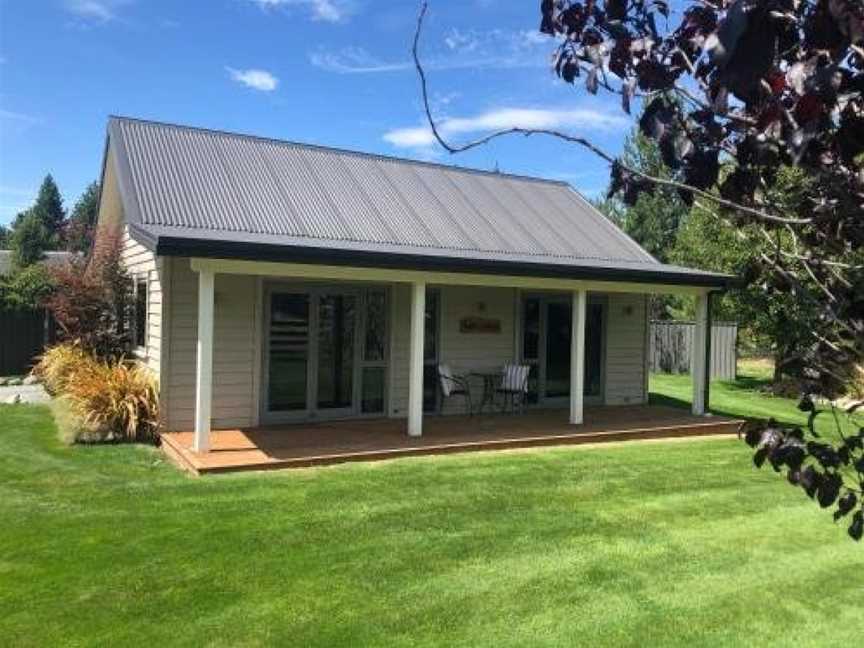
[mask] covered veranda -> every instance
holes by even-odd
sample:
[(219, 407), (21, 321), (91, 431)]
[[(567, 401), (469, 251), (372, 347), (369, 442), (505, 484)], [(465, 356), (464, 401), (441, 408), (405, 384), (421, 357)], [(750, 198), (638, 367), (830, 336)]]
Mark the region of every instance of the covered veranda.
[[(673, 276), (663, 276), (664, 283), (585, 280), (566, 278), (395, 269), (202, 258), (192, 258), (191, 267), (197, 275), (198, 301), (194, 431), (163, 434), (166, 449), (177, 462), (196, 472), (242, 468), (281, 467), (441, 452), (586, 442), (594, 436), (600, 439), (728, 432), (737, 430), (736, 422), (704, 418), (707, 396), (706, 356), (708, 351), (709, 295), (717, 280), (707, 276), (703, 285), (691, 275), (677, 285)], [(392, 324), (409, 328), (407, 416), (298, 424), (212, 431), (215, 276), (226, 274), (307, 281), (368, 282), (408, 285), (410, 289), (410, 318)], [(481, 286), (553, 291), (569, 297), (572, 308), (570, 355), (569, 407), (557, 410), (535, 410), (523, 415), (489, 415), (480, 417), (424, 416), (424, 321), (426, 290), (429, 285)], [(586, 312), (589, 292), (651, 293), (678, 292), (696, 297), (697, 313), (692, 368), (693, 383), (692, 412), (645, 406), (586, 407), (584, 397)]]

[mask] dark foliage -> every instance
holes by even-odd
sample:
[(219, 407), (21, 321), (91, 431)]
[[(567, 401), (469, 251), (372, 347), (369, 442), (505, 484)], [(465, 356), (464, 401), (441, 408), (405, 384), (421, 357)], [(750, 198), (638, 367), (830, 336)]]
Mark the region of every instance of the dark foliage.
[(45, 304), (56, 320), (61, 331), (61, 338), (80, 346), (101, 360), (116, 361), (128, 353), (130, 345), (129, 331), (126, 322), (132, 307), (132, 283), (121, 262), (121, 244), (119, 234), (113, 231), (105, 230), (97, 233), (90, 257), (85, 260), (77, 256), (62, 266), (51, 271), (55, 289)]
[[(848, 533), (855, 541), (862, 538), (862, 486), (861, 475), (864, 468), (864, 427), (859, 427), (856, 433), (843, 435), (840, 423), (836, 428), (841, 431), (839, 442), (833, 443), (821, 440), (813, 424), (820, 413), (815, 407), (810, 397), (804, 397), (800, 408), (811, 413), (807, 431), (797, 428), (783, 427), (773, 420), (749, 422), (744, 431), (745, 442), (754, 450), (753, 463), (760, 468), (767, 464), (776, 472), (784, 472), (790, 484), (798, 486), (822, 508), (834, 508), (833, 517), (835, 522), (845, 519), (848, 524)], [(853, 418), (854, 408), (844, 414)]]

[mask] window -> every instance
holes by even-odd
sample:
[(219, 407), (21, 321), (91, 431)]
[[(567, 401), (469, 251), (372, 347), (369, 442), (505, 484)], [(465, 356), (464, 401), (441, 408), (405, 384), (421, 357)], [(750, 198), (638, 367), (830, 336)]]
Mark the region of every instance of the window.
[(382, 288), (371, 288), (364, 292), (364, 322), (361, 377), (360, 409), (363, 414), (382, 414), (385, 410), (385, 398), (387, 382), (387, 334), (388, 306), (387, 291)]
[(135, 300), (134, 302), (133, 343), (134, 347), (145, 347), (147, 340), (147, 304), (148, 300), (147, 289), (147, 280), (143, 278), (139, 278), (135, 280), (134, 296)]

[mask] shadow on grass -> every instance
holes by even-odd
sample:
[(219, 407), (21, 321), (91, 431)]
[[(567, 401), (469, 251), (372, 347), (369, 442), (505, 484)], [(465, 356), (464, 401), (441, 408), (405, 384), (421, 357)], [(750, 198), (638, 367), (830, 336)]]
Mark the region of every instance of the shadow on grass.
[[(672, 397), (667, 395), (651, 392), (649, 395), (649, 404), (654, 405), (670, 407), (687, 410), (689, 411), (691, 407), (690, 401)], [(763, 420), (768, 417), (760, 416), (748, 416), (739, 412), (733, 412), (714, 407), (710, 407), (710, 412), (715, 415), (738, 419), (749, 420)], [(801, 425), (801, 422), (793, 420), (775, 417), (775, 420), (782, 425), (795, 427)], [(740, 380), (735, 382), (730, 381), (723, 383), (726, 388), (731, 388), (745, 391), (745, 388), (741, 387)], [(757, 381), (758, 384), (764, 384), (765, 381)]]
[(770, 387), (772, 381), (770, 380), (753, 376), (739, 376), (734, 380), (720, 381), (724, 387), (731, 390), (744, 391), (759, 391)]

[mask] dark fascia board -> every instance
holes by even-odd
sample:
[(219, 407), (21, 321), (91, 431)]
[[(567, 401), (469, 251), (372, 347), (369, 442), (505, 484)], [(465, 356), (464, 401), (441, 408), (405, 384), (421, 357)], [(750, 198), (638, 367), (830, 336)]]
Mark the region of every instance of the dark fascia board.
[(531, 263), (502, 260), (487, 260), (335, 249), (315, 248), (293, 245), (280, 245), (151, 235), (143, 228), (130, 224), (133, 236), (137, 241), (160, 256), (193, 257), (278, 262), (284, 262), (438, 272), (453, 272), (599, 281), (614, 281), (675, 286), (694, 286), (724, 290), (736, 285), (737, 279), (731, 276), (613, 268), (582, 267), (570, 265)]

